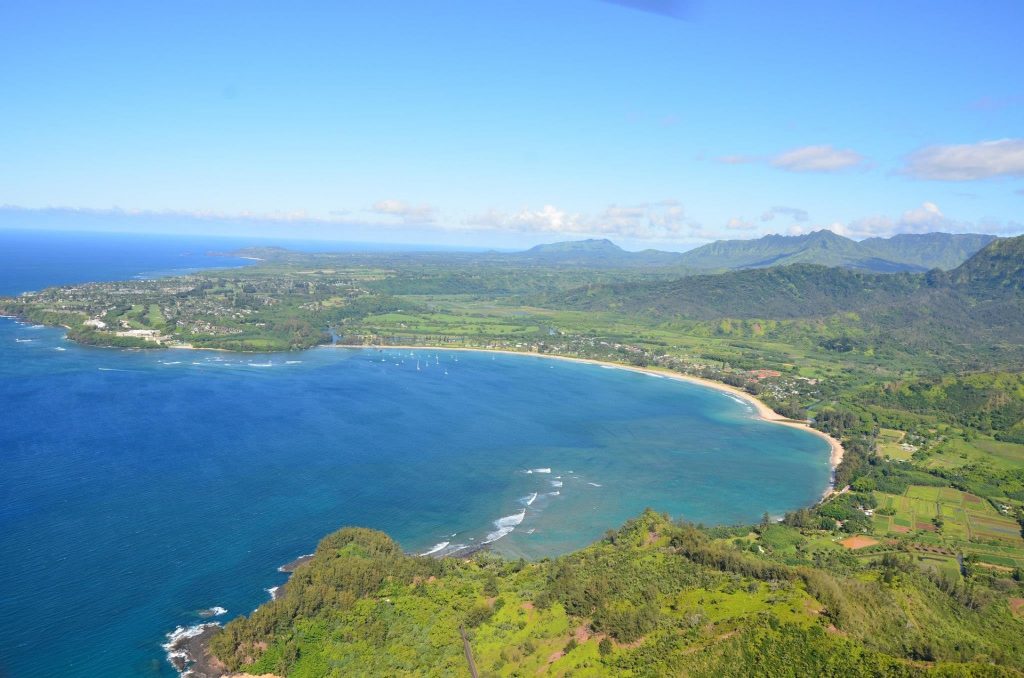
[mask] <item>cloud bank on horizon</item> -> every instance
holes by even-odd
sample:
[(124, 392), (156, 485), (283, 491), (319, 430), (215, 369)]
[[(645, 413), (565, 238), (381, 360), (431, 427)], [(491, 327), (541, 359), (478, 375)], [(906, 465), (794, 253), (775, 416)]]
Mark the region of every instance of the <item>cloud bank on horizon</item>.
[(0, 141), (0, 228), (221, 230), (335, 239), (515, 246), (559, 238), (608, 237), (640, 247), (684, 248), (716, 239), (804, 233), (824, 228), (856, 238), (941, 230), (1005, 235), (1024, 232), (1024, 90), (1017, 65), (1024, 62), (1024, 4), (1010, 2), (935, 7), (915, 2), (847, 8), (808, 1), (780, 7), (751, 2), (729, 7), (690, 0), (527, 0), (507, 6), (408, 5), (399, 14), (384, 7), (314, 2), (302, 11), (256, 2), (244, 16), (218, 5), (198, 5), (188, 13), (169, 6), (123, 6), (105, 13), (74, 5), (57, 15), (28, 4), (11, 7), (0, 25), (1, 93)]
[(456, 222), (447, 222), (429, 205), (410, 206), (397, 200), (385, 200), (361, 211), (338, 211), (324, 218), (302, 212), (257, 214), (166, 210), (49, 208), (31, 209), (0, 205), (0, 229), (38, 227), (49, 230), (139, 231), (294, 238), (308, 240), (340, 240), (401, 244), (476, 245), (471, 235), (513, 236), (493, 246), (507, 246), (596, 237), (609, 238), (636, 248), (658, 247), (679, 251), (716, 240), (749, 239), (772, 233), (793, 236), (824, 229), (855, 240), (906, 233), (918, 234), (936, 232), (973, 233), (1008, 236), (1024, 233), (1024, 222), (986, 220), (976, 223), (949, 219), (936, 204), (928, 202), (895, 216), (874, 215), (843, 222), (814, 223), (803, 209), (775, 206), (762, 213), (760, 222), (772, 221), (780, 215), (791, 220), (789, 227), (760, 229), (757, 223), (735, 216), (719, 227), (708, 227), (688, 217), (682, 205), (673, 200), (630, 206), (609, 205), (597, 214), (567, 212), (552, 205), (506, 213), (494, 210)]

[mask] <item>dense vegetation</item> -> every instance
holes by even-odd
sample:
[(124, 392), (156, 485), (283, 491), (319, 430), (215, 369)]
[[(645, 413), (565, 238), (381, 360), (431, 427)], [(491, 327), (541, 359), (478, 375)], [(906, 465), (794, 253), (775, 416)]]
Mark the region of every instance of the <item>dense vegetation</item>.
[(946, 270), (954, 268), (993, 240), (993, 236), (973, 234), (902, 234), (887, 238), (870, 238), (859, 242), (834, 234), (826, 229), (800, 236), (769, 235), (758, 239), (715, 242), (685, 253), (682, 258), (684, 265), (703, 270), (720, 270), (788, 265), (799, 263), (837, 266), (868, 271), (887, 273), (901, 271), (924, 271), (937, 268)]
[(790, 526), (763, 525), (753, 529), (705, 530), (649, 511), (593, 546), (555, 560), (536, 563), (510, 562), (483, 553), (468, 561), (405, 556), (385, 534), (348, 527), (322, 540), (313, 560), (297, 569), (281, 597), (247, 617), (233, 620), (210, 644), (229, 670), (297, 676), (404, 675), (468, 675), (459, 628), (465, 628), (480, 675), (691, 675), (1016, 675), (1024, 666), (1024, 622), (1014, 617), (1005, 601), (1006, 586), (977, 575), (966, 584), (950, 585), (921, 569), (913, 553), (892, 553), (874, 560), (857, 560), (827, 538), (806, 536)]
[(882, 273), (905, 271), (949, 270), (955, 268), (995, 238), (989, 235), (932, 233), (928, 234), (903, 234), (888, 238), (872, 238), (858, 242), (825, 230), (798, 236), (771, 235), (756, 239), (719, 241), (680, 254), (653, 250), (626, 252), (607, 240), (594, 240), (538, 246), (514, 256), (519, 263), (606, 268), (670, 267), (677, 272), (715, 272), (796, 264), (814, 264)]

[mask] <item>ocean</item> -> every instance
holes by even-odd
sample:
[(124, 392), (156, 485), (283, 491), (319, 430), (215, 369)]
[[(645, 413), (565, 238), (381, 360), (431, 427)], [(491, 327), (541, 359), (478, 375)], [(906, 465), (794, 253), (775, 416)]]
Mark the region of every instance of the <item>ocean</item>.
[[(132, 351), (76, 346), (59, 331), (0, 318), (0, 572), (8, 586), (0, 599), (0, 676), (175, 676), (161, 646), (170, 631), (202, 622), (200, 610), (225, 607), (220, 622), (251, 611), (287, 578), (276, 567), (313, 550), (320, 537), (344, 525), (362, 525), (386, 531), (411, 553), (447, 552), (484, 542), (511, 557), (543, 558), (582, 547), (647, 507), (706, 524), (750, 522), (815, 502), (829, 481), (828, 445), (815, 435), (757, 420), (750, 405), (712, 389), (619, 369), (533, 357), (471, 352), (320, 348), (295, 353), (262, 355), (182, 350)], [(4, 262), (17, 259), (0, 235), (0, 292), (8, 294), (45, 285), (243, 263), (199, 253), (221, 249), (212, 242), (121, 237), (117, 260), (102, 263), (103, 247), (50, 238), (46, 252), (64, 247), (59, 267), (8, 269)]]

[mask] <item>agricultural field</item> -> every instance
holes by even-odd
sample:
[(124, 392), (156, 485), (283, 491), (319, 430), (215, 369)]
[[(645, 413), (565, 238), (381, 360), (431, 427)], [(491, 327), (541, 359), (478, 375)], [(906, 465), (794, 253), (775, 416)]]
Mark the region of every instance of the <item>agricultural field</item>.
[(904, 442), (906, 436), (905, 432), (893, 429), (881, 428), (877, 438), (877, 452), (880, 456), (901, 461), (909, 461), (916, 448)]
[(1010, 546), (982, 545), (970, 544), (964, 546), (964, 553), (975, 557), (977, 561), (986, 564), (1008, 569), (1017, 567), (1024, 568), (1024, 550)]
[(950, 438), (937, 446), (923, 463), (926, 468), (935, 469), (949, 469), (962, 467), (971, 464), (982, 464), (989, 465), (996, 470), (1010, 470), (1024, 468), (1024, 444), (997, 441), (990, 438), (977, 438), (969, 441), (962, 438)]
[[(871, 520), (876, 533), (895, 536), (910, 535), (914, 540), (927, 544), (941, 544), (969, 554), (976, 554), (981, 562), (1009, 567), (1024, 566), (1024, 541), (1019, 523), (999, 513), (989, 502), (971, 494), (947, 487), (933, 487), (912, 485), (901, 495), (875, 492), (879, 510)], [(894, 511), (892, 515), (883, 515), (890, 510)]]

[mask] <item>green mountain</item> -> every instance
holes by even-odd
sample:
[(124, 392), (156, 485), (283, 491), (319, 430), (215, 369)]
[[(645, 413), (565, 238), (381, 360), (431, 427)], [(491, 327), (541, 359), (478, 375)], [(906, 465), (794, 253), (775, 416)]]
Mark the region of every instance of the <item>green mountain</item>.
[(669, 267), (688, 272), (707, 272), (774, 267), (803, 263), (881, 273), (920, 272), (936, 268), (947, 270), (954, 268), (993, 240), (994, 236), (975, 234), (903, 234), (887, 238), (872, 238), (858, 242), (825, 229), (800, 236), (768, 235), (758, 239), (717, 241), (683, 253), (668, 252), (650, 249), (639, 252), (627, 252), (605, 238), (544, 244), (510, 256), (518, 262), (548, 265), (610, 268)]
[(1012, 238), (996, 239), (953, 271), (950, 276), (954, 283), (981, 291), (991, 292), (998, 290), (1013, 292), (1024, 290), (1024, 235)]
[(631, 252), (624, 250), (607, 239), (588, 239), (579, 241), (569, 241), (539, 245), (525, 251), (506, 256), (518, 263), (566, 266), (623, 268), (671, 266), (679, 266), (681, 254), (651, 249), (638, 252)]
[(906, 300), (927, 282), (921, 274), (884, 275), (808, 264), (794, 265), (689, 276), (665, 282), (638, 282), (589, 286), (577, 289), (560, 298), (550, 297), (544, 305), (590, 310), (608, 310), (649, 315), (655, 317), (678, 317), (692, 319), (711, 319), (723, 317), (750, 318), (792, 318), (826, 316), (835, 313), (889, 305)]
[(885, 273), (905, 271), (922, 271), (935, 268), (948, 269), (954, 268), (995, 238), (987, 235), (934, 233), (930, 234), (903, 234), (887, 238), (872, 238), (858, 242), (823, 229), (806, 235), (794, 236), (771, 235), (752, 240), (717, 241), (685, 253), (680, 261), (687, 267), (704, 270), (729, 270), (778, 266), (799, 263), (807, 263)]
[[(587, 285), (573, 290), (540, 296), (531, 302), (548, 308), (614, 312), (661, 322), (698, 322), (707, 325), (707, 331), (743, 338), (768, 338), (774, 331), (782, 341), (820, 335), (825, 324), (843, 328), (834, 331), (834, 350), (847, 350), (854, 344), (916, 357), (937, 353), (959, 356), (965, 366), (979, 354), (1010, 368), (1024, 357), (1024, 236), (993, 241), (954, 271), (886, 274), (802, 264), (679, 277), (665, 281), (651, 280)], [(715, 323), (739, 321), (745, 332), (715, 328)]]
[(929, 234), (901, 234), (886, 238), (869, 238), (859, 242), (862, 247), (870, 248), (881, 258), (913, 265), (926, 269), (936, 268), (950, 270), (958, 266), (995, 239), (995, 236), (980, 234), (927, 233)]
[[(588, 310), (612, 310), (647, 314), (657, 317), (672, 316), (701, 319), (728, 317), (784, 318), (817, 317), (841, 312), (873, 310), (887, 313), (896, 308), (927, 307), (939, 312), (941, 306), (959, 303), (962, 298), (986, 297), (991, 290), (1020, 291), (1024, 286), (1024, 236), (994, 240), (952, 272), (902, 273), (891, 275), (804, 263), (690, 276), (667, 281), (646, 281), (584, 286), (548, 302)], [(816, 234), (821, 242), (832, 243), (839, 237), (825, 231)]]
[(694, 269), (711, 270), (730, 270), (750, 268), (761, 268), (800, 263), (808, 263), (884, 272), (915, 270), (919, 267), (896, 261), (886, 260), (854, 241), (826, 230), (821, 230), (809, 234), (797, 236), (768, 235), (758, 239), (717, 241), (682, 254), (682, 263)]

